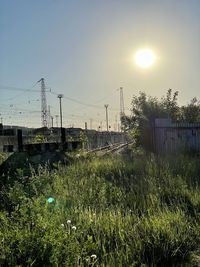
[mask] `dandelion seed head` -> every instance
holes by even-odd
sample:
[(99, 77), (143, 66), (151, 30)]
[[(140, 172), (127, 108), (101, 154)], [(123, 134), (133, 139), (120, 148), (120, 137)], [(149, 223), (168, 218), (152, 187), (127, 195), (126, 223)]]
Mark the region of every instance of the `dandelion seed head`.
[(72, 230), (76, 230), (77, 229), (76, 226), (72, 226)]
[(71, 224), (71, 220), (67, 220), (67, 224)]
[(61, 227), (64, 227), (64, 224), (62, 222)]

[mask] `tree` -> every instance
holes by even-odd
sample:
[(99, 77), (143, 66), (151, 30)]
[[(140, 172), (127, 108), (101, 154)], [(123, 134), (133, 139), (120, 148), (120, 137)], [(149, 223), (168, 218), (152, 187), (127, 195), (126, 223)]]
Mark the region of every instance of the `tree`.
[(157, 97), (147, 96), (144, 92), (140, 92), (138, 96), (134, 96), (131, 105), (131, 115), (129, 116), (124, 115), (121, 119), (122, 120), (122, 124), (125, 130), (126, 131), (130, 132), (135, 141), (137, 145), (142, 144), (145, 148), (150, 144), (151, 134), (151, 128), (154, 123), (156, 118), (169, 118), (176, 122), (186, 122), (191, 123), (200, 122), (200, 105), (196, 98), (192, 99), (190, 104), (186, 106), (179, 107), (178, 102), (178, 91), (172, 92), (172, 89), (169, 89), (164, 97), (159, 100)]
[(191, 102), (186, 106), (182, 106), (181, 109), (181, 121), (191, 123), (195, 123), (200, 122), (200, 102), (198, 101), (196, 97), (191, 100)]

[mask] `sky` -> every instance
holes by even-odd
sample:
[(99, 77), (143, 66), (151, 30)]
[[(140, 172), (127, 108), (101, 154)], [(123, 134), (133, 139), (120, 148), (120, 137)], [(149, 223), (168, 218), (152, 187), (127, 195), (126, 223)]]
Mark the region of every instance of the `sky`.
[[(56, 125), (56, 115), (59, 115), (59, 102), (56, 94), (63, 94), (62, 104), (63, 110), (63, 127), (83, 127), (86, 121), (89, 128), (98, 129), (100, 124), (105, 130), (105, 104), (109, 104), (108, 111), (109, 124), (112, 130), (116, 130), (119, 121), (120, 103), (119, 87), (123, 87), (125, 110), (126, 115), (130, 113), (132, 97), (142, 91), (159, 98), (163, 96), (169, 88), (179, 91), (179, 104), (186, 104), (195, 96), (199, 99), (200, 79), (200, 0), (71, 0), (36, 0), (32, 1), (22, 0), (0, 0), (0, 116), (5, 124), (37, 127), (41, 127), (41, 118), (40, 83), (36, 83), (43, 77), (45, 79), (47, 103), (50, 107), (51, 115), (54, 119), (54, 125)], [(156, 63), (147, 69), (141, 69), (133, 62), (134, 55), (140, 48), (148, 48), (153, 50), (156, 56)]]

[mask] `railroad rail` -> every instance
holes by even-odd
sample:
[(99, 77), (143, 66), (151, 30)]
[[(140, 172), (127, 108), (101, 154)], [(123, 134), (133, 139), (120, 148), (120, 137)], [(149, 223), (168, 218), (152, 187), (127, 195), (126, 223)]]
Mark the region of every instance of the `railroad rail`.
[(111, 153), (117, 153), (124, 149), (124, 148), (129, 147), (127, 146), (131, 143), (129, 142), (125, 142), (127, 143), (120, 143), (110, 144), (106, 146), (101, 147), (88, 151), (88, 153), (97, 153), (103, 155)]

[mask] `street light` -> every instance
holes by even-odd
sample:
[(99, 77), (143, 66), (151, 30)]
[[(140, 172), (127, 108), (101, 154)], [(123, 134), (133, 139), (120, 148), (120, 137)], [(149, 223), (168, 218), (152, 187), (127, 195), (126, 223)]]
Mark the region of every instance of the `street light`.
[(60, 110), (60, 126), (62, 129), (62, 106), (61, 99), (63, 98), (63, 94), (59, 94), (57, 97), (59, 98)]
[(61, 100), (63, 97), (63, 95), (61, 94), (58, 95), (60, 107), (60, 124), (61, 138), (61, 143), (64, 145), (66, 141), (65, 130), (66, 129), (62, 128), (62, 105)]

